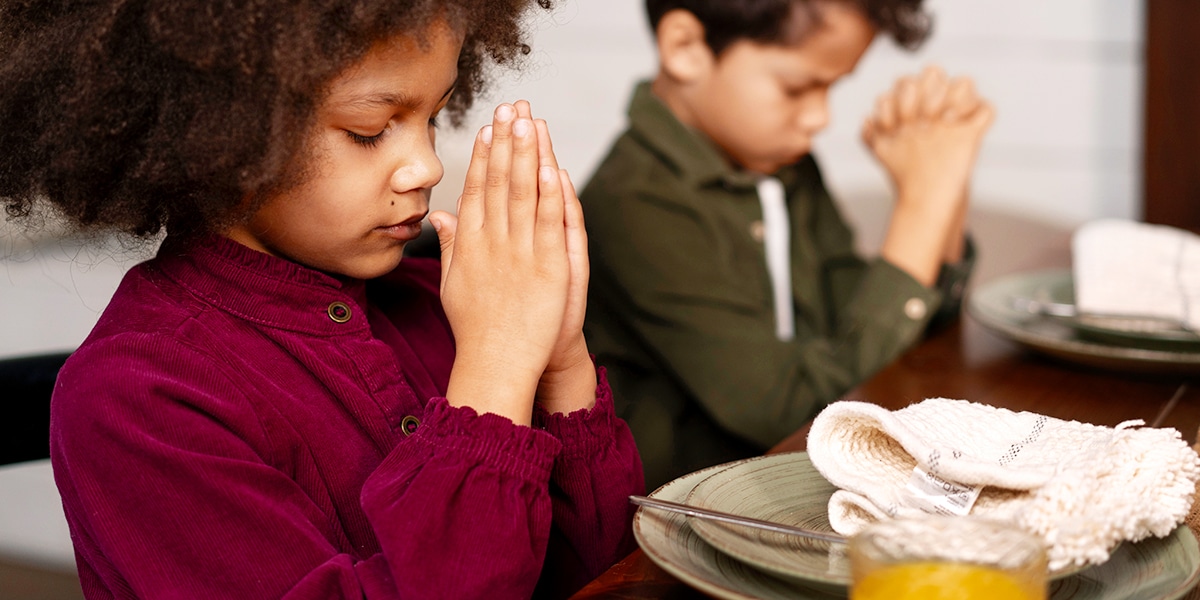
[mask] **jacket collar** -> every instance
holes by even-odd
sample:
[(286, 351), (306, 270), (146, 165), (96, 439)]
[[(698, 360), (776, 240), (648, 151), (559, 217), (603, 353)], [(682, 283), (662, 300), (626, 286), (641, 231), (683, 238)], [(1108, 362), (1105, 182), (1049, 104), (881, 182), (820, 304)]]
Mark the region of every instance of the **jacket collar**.
[[(151, 265), (160, 273), (188, 290), (197, 297), (216, 308), (262, 325), (317, 335), (341, 335), (368, 329), (366, 287), (363, 280), (333, 276), (290, 261), (251, 249), (223, 236), (213, 234), (186, 242), (177, 241), (168, 236)], [(331, 306), (341, 302), (349, 311), (349, 320), (338, 322), (331, 314), (342, 317), (343, 312)]]

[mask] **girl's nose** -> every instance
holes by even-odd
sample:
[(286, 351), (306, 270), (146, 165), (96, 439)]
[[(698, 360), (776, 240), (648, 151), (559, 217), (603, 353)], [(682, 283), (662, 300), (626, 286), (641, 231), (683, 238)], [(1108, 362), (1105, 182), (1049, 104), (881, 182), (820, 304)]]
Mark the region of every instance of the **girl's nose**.
[(398, 165), (391, 175), (390, 184), (393, 192), (400, 193), (431, 188), (439, 182), (444, 174), (444, 167), (436, 154), (433, 140), (428, 138), (416, 144), (409, 146), (405, 155), (401, 157)]

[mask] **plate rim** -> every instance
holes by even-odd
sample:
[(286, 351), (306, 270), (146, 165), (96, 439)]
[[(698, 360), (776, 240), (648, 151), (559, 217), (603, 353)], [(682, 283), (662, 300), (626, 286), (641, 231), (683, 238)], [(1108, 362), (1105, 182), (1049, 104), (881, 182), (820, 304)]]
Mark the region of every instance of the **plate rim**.
[[(822, 573), (789, 569), (785, 560), (773, 561), (771, 556), (760, 558), (722, 541), (724, 529), (721, 524), (690, 516), (688, 521), (692, 531), (716, 550), (775, 576), (794, 581), (801, 585), (816, 585), (845, 589), (849, 587), (850, 575), (848, 569), (844, 577), (828, 576)], [(696, 483), (688, 494), (686, 503), (712, 510), (732, 512), (728, 507), (705, 503), (703, 498), (697, 498), (696, 494), (706, 483), (715, 482), (715, 478), (757, 461), (747, 461), (728, 466), (708, 475)], [(837, 490), (835, 486), (827, 482), (812, 463), (805, 451), (795, 451), (775, 454), (758, 458), (776, 457), (785, 459), (779, 461), (779, 467), (799, 469), (800, 456), (814, 475), (821, 478), (829, 489)], [(1050, 582), (1074, 575), (1090, 568), (1095, 565), (1080, 565), (1061, 569), (1051, 574)], [(751, 517), (765, 519), (763, 514), (746, 514)], [(827, 506), (829, 499), (823, 498), (822, 506)], [(837, 533), (831, 527), (828, 533)]]
[[(646, 556), (658, 566), (684, 583), (700, 591), (728, 600), (758, 600), (755, 596), (720, 583), (712, 582), (690, 570), (688, 566), (676, 565), (675, 562), (664, 557), (647, 541), (640, 528), (641, 520), (646, 511), (645, 507), (639, 507), (635, 512), (632, 524), (635, 541)], [(697, 482), (701, 480), (706, 472), (732, 465), (742, 461), (731, 461), (733, 462), (716, 465), (683, 475), (660, 486), (647, 496), (655, 499), (667, 488), (693, 478)], [(683, 496), (692, 489), (688, 488), (683, 492)]]
[[(724, 553), (757, 569), (765, 571), (774, 576), (793, 580), (802, 585), (810, 581), (817, 585), (847, 588), (849, 583), (849, 574), (844, 578), (827, 577), (806, 571), (802, 574), (779, 567), (766, 561), (759, 560), (735, 549), (731, 551), (726, 545), (715, 543), (713, 531), (720, 529), (718, 524), (709, 522), (689, 515), (687, 519), (693, 532), (716, 551)], [(759, 461), (754, 459), (731, 464), (708, 475), (694, 485), (686, 496), (689, 504), (693, 503), (694, 495), (704, 484), (725, 473)], [(783, 466), (792, 465), (797, 457), (801, 457), (818, 476), (819, 475), (805, 451), (794, 451), (754, 457), (758, 459), (778, 459), (770, 462), (779, 462)], [(726, 510), (720, 507), (702, 504), (695, 505), (714, 510)], [(837, 533), (831, 527), (828, 533)], [(826, 481), (827, 487), (834, 487)]]
[[(641, 530), (642, 518), (647, 511), (646, 507), (639, 507), (635, 513), (632, 526), (635, 540), (644, 554), (655, 564), (690, 587), (726, 600), (756, 600), (757, 597), (733, 587), (737, 580), (714, 582), (709, 580), (706, 574), (691, 564), (678, 564), (660, 554), (647, 539)], [(1174, 588), (1155, 598), (1138, 600), (1179, 600), (1200, 583), (1200, 537), (1184, 522), (1168, 535), (1173, 536), (1181, 530), (1191, 540), (1193, 561), (1191, 573)], [(705, 474), (716, 469), (727, 468), (745, 462), (776, 456), (784, 453), (763, 455), (716, 465), (683, 475), (656, 488), (649, 496), (656, 497), (669, 487), (690, 482), (692, 486), (682, 490), (682, 496), (686, 496), (696, 484), (711, 473)], [(824, 593), (805, 588), (796, 582), (797, 591), (808, 591), (819, 595)], [(716, 554), (721, 552), (708, 545), (705, 540), (698, 540)], [(1073, 576), (1081, 576), (1091, 569), (1086, 569)], [(1103, 563), (1090, 568), (1104, 568)], [(1056, 600), (1052, 590), (1049, 600)], [(683, 524), (687, 524), (686, 519), (679, 519)], [(1127, 597), (1118, 600), (1134, 600)]]
[[(1200, 352), (1200, 334), (1188, 329), (1167, 329), (1159, 331), (1143, 331), (1114, 327), (1109, 327), (1092, 322), (1093, 317), (1086, 314), (1075, 316), (1061, 316), (1049, 314), (1040, 316), (1054, 320), (1072, 329), (1094, 335), (1098, 335), (1130, 342), (1159, 344), (1158, 348), (1132, 345), (1126, 347), (1154, 350), (1163, 348), (1163, 344), (1177, 347), (1164, 349), (1169, 352)], [(1077, 304), (1074, 291), (1075, 274), (1073, 270), (1061, 268), (1040, 270), (1051, 280), (1044, 285), (1049, 288), (1051, 302), (1066, 303), (1077, 310)], [(1039, 298), (1027, 298), (1034, 302), (1038, 302)], [(1093, 340), (1105, 345), (1104, 340)], [(1036, 293), (1043, 290), (1031, 290)], [(1054, 297), (1057, 291), (1060, 297)], [(1102, 317), (1094, 318), (1103, 321)], [(1138, 317), (1128, 317), (1136, 320)], [(1123, 344), (1111, 344), (1119, 346)]]
[[(1078, 364), (1113, 368), (1114, 364), (1127, 369), (1161, 372), (1167, 371), (1195, 373), (1200, 372), (1200, 352), (1160, 350), (1108, 345), (1060, 336), (1053, 336), (1031, 330), (1028, 323), (1051, 324), (1074, 337), (1073, 330), (1070, 326), (1031, 314), (1025, 319), (1003, 319), (992, 312), (1006, 312), (1003, 308), (987, 306), (994, 303), (991, 298), (1003, 290), (1023, 282), (1045, 278), (1071, 278), (1070, 268), (1048, 268), (1014, 273), (992, 279), (969, 292), (966, 304), (966, 313), (986, 329), (1017, 343), (1056, 357)], [(1014, 310), (1008, 310), (1014, 315), (1021, 314)]]

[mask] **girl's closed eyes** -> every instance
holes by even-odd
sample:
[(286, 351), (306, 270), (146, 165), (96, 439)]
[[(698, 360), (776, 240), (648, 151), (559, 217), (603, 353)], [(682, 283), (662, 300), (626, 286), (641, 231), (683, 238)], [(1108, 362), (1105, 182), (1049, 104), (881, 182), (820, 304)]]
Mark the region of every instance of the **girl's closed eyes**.
[[(375, 148), (392, 127), (390, 124), (375, 134), (360, 134), (353, 130), (349, 129), (344, 130), (347, 135), (354, 143), (371, 148)], [(438, 118), (436, 115), (428, 120), (428, 127), (432, 130), (436, 130), (439, 126)]]
[(354, 143), (364, 146), (372, 148), (378, 145), (381, 139), (387, 131), (386, 128), (378, 133), (373, 135), (361, 135), (350, 130), (345, 130), (346, 133)]

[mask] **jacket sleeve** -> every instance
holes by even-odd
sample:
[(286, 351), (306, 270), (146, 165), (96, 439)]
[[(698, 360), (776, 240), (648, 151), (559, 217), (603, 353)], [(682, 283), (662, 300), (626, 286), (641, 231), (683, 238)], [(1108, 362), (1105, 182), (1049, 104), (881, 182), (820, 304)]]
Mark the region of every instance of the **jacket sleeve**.
[(883, 260), (866, 262), (854, 254), (848, 230), (821, 230), (822, 219), (832, 222), (833, 214), (816, 214), (813, 228), (823, 281), (806, 283), (821, 287), (833, 302), (820, 314), (797, 314), (797, 338), (787, 342), (777, 340), (766, 290), (747, 284), (743, 264), (730, 262), (729, 234), (718, 230), (701, 214), (676, 201), (647, 194), (589, 199), (593, 211), (588, 215), (593, 267), (592, 292), (603, 296), (607, 314), (598, 316), (615, 324), (651, 354), (658, 365), (725, 428), (765, 449), (792, 433), (824, 406), (895, 358), (919, 338), (940, 301), (938, 291), (925, 288), (901, 270)]
[(539, 408), (535, 410), (535, 424), (562, 441), (563, 447), (554, 464), (550, 488), (554, 527), (538, 597), (565, 597), (576, 591), (634, 549), (631, 522), (636, 508), (629, 500), (629, 496), (644, 494), (643, 468), (633, 437), (627, 425), (614, 414), (612, 394), (604, 369), (599, 368), (596, 404), (590, 409), (573, 412), (569, 415), (550, 414)]
[(946, 326), (954, 321), (960, 316), (966, 290), (977, 261), (977, 251), (973, 237), (969, 234), (965, 234), (963, 255), (960, 261), (952, 264), (942, 264), (936, 286), (942, 298), (940, 308), (931, 320), (929, 327), (930, 331), (936, 331)]
[[(319, 509), (294, 478), (302, 475), (277, 469), (264, 452), (274, 434), (246, 400), (246, 384), (222, 362), (177, 341), (162, 339), (115, 348), (101, 344), (80, 349), (63, 371), (54, 401), (53, 454), (55, 471), (75, 543), (85, 592), (117, 598), (529, 598), (542, 569), (553, 517), (550, 481), (562, 443), (551, 434), (434, 399), (430, 402), (418, 431), (383, 456), (361, 490), (361, 502), (382, 551), (363, 555), (347, 553), (342, 523)], [(611, 547), (588, 556), (591, 568), (612, 553)], [(171, 356), (170, 375), (162, 373), (163, 356)], [(617, 527), (615, 514), (596, 526)], [(588, 507), (584, 520), (606, 510)], [(612, 535), (598, 530), (591, 537)]]

